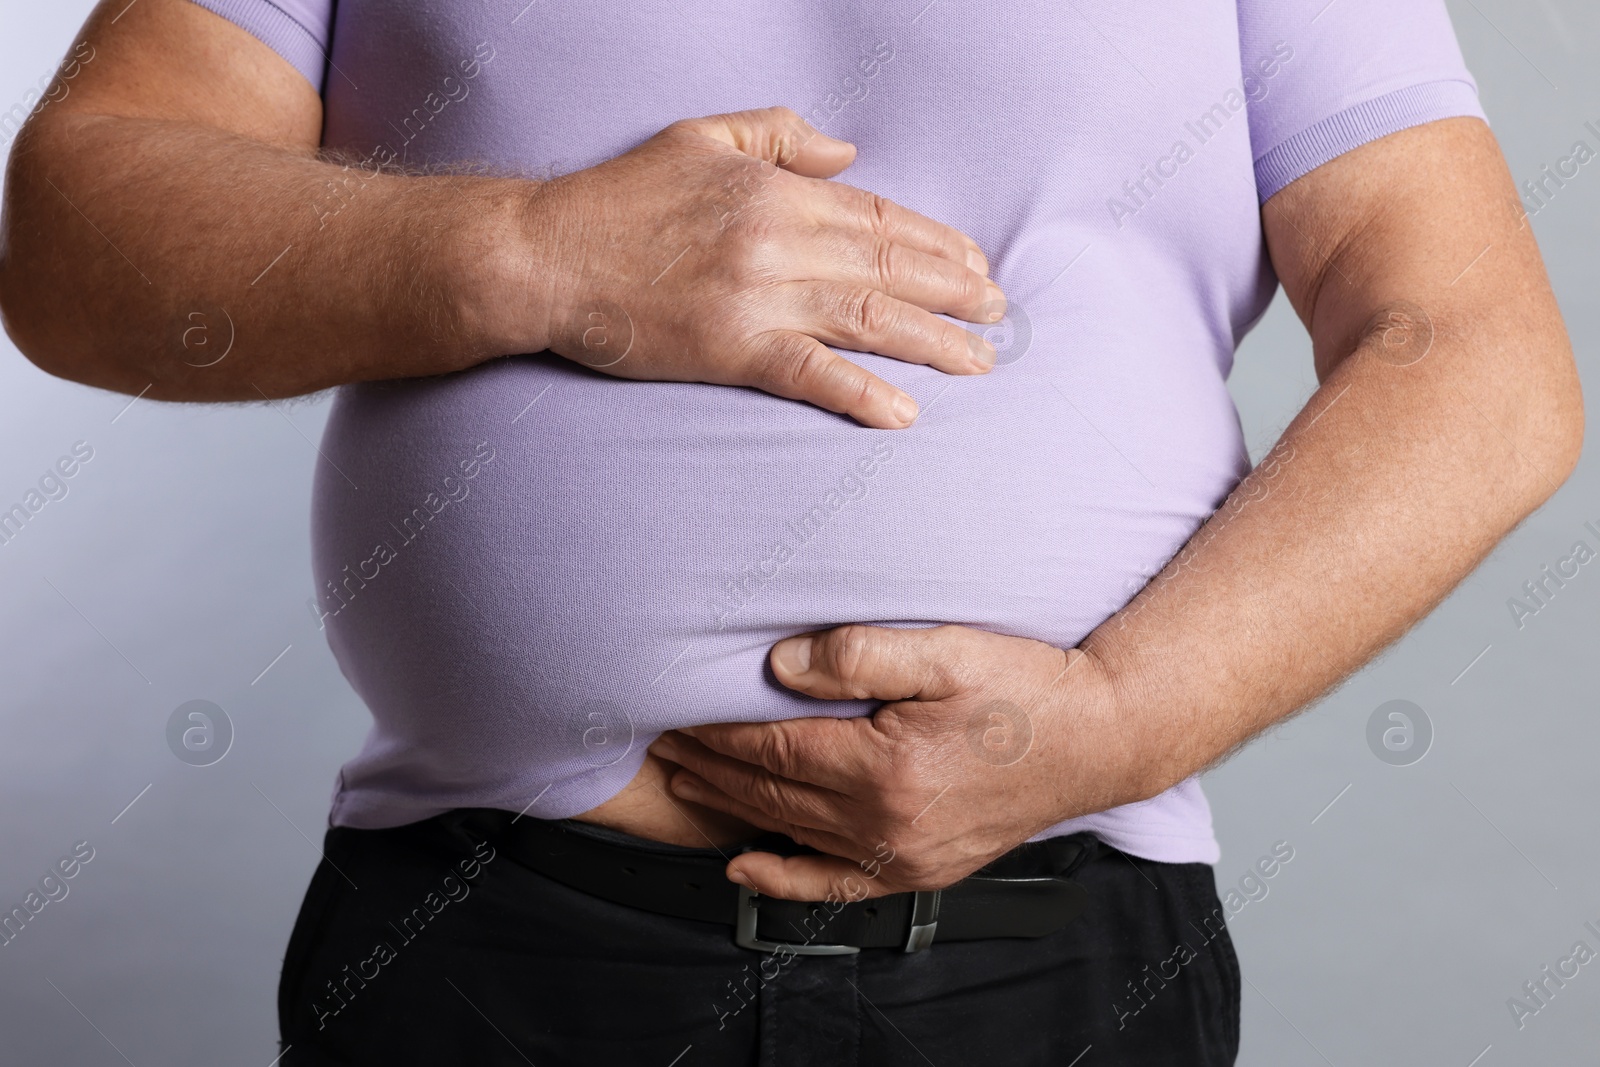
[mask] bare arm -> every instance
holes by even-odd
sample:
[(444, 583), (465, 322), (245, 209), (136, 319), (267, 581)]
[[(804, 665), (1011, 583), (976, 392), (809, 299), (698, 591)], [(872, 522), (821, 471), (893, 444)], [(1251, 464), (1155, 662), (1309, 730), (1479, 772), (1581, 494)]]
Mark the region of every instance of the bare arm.
[[(318, 94), (288, 64), (236, 26), (185, 1), (133, 5), (113, 27), (119, 4), (96, 10), (79, 37), (94, 51), (62, 99), (43, 108), (17, 139), (8, 175), (0, 290), (8, 328), (22, 351), (51, 373), (102, 387), (174, 400), (226, 400), (286, 396), (361, 379), (435, 373), (468, 366), (486, 356), (483, 318), (469, 298), (494, 285), (492, 256), (471, 254), (484, 237), (480, 218), (516, 184), (383, 175), (353, 182), (347, 208), (325, 221), (317, 212), (350, 175), (317, 157), (323, 115)], [(191, 329), (204, 321), (214, 345), (224, 330), (224, 311), (238, 333), (231, 353), (217, 365), (198, 367), (216, 356)]]
[(1570, 346), (1538, 252), (1493, 135), (1475, 119), (1453, 119), (1407, 130), (1360, 148), (1291, 184), (1263, 207), (1269, 250), (1289, 298), (1312, 336), (1320, 387), (1262, 464), (1151, 585), (1083, 645), (1121, 680), (1130, 721), (1144, 724), (1134, 762), (1145, 794), (1200, 770), (1328, 690), (1419, 621), (1572, 472), (1582, 448), (1583, 404)]
[[(933, 312), (988, 322), (1005, 306), (973, 241), (952, 229), (829, 178), (855, 158), (852, 146), (817, 133), (784, 108), (680, 122), (616, 160), (550, 182), (463, 175), (407, 175), (320, 159), (321, 99), (300, 75), (256, 38), (187, 0), (102, 4), (79, 38), (92, 51), (62, 95), (31, 118), (12, 151), (0, 241), (0, 311), (17, 346), (45, 371), (94, 385), (169, 400), (230, 400), (293, 395), (354, 381), (445, 373), (503, 355), (550, 349), (618, 376), (755, 386), (888, 428), (909, 424), (916, 406), (897, 389), (828, 351), (826, 343), (930, 364), (951, 373), (980, 373), (992, 365), (992, 347)], [(629, 357), (615, 367), (589, 348), (596, 309), (620, 309), (632, 342)], [(687, 244), (693, 248), (659, 285), (650, 284)], [(731, 188), (741, 203), (736, 215), (717, 217)]]
[(1582, 439), (1582, 399), (1565, 330), (1497, 144), (1481, 121), (1455, 118), (1403, 131), (1355, 150), (1293, 183), (1264, 206), (1269, 250), (1288, 294), (1312, 335), (1321, 386), (1272, 451), (1156, 579), (1074, 651), (957, 626), (915, 631), (852, 626), (782, 641), (772, 651), (773, 672), (785, 685), (822, 699), (873, 698), (891, 701), (868, 718), (715, 725), (664, 734), (651, 750), (683, 766), (671, 784), (678, 795), (814, 845), (832, 856), (791, 858), (747, 852), (733, 863), (763, 893), (806, 900), (945, 886), (1059, 820), (1149, 798), (1202, 770), (1323, 694), (1423, 617), (1520, 521), (1556, 490), (1577, 463)]

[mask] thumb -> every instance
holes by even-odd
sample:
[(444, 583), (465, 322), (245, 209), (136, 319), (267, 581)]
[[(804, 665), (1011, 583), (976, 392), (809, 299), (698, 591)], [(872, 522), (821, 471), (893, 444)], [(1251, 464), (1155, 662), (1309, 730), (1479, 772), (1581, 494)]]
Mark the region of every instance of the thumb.
[(779, 106), (768, 108), (721, 114), (686, 121), (683, 125), (752, 156), (765, 160), (793, 173), (812, 178), (830, 178), (842, 171), (855, 159), (856, 150), (852, 144), (823, 134), (790, 108)]
[(945, 667), (955, 653), (947, 638), (953, 627), (908, 630), (860, 625), (850, 625), (782, 640), (774, 646), (769, 658), (774, 674), (783, 685), (819, 699), (944, 700), (956, 696), (958, 687)]

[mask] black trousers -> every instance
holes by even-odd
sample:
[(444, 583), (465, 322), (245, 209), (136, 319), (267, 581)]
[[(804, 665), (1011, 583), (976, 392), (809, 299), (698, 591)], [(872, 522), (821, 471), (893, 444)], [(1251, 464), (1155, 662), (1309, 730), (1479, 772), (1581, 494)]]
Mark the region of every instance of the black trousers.
[(735, 946), (730, 927), (662, 916), (607, 902), (551, 881), (467, 833), (454, 813), (391, 830), (331, 829), (288, 947), (278, 996), (284, 1067), (448, 1065), (574, 1067), (798, 1067), (1007, 1065), (1209, 1067), (1234, 1063), (1238, 1044), (1240, 975), (1209, 865), (1140, 860), (1102, 844), (1074, 876), (1090, 893), (1089, 911), (1066, 928), (1044, 938), (938, 943), (919, 953), (871, 948), (850, 956), (778, 958)]

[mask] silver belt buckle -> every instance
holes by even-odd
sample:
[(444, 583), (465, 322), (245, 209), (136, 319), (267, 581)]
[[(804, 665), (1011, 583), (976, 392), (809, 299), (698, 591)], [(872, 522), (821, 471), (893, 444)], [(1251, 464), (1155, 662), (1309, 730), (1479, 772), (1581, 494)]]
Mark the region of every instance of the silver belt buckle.
[[(827, 956), (857, 954), (861, 949), (856, 946), (827, 943), (765, 941), (756, 936), (759, 917), (759, 895), (742, 885), (739, 889), (734, 941), (738, 946), (756, 951), (771, 952), (785, 951), (797, 955)], [(941, 891), (919, 891), (914, 894), (913, 905), (904, 952), (911, 953), (923, 950), (932, 944), (936, 930)]]
[(933, 943), (938, 917), (941, 891), (917, 891), (914, 896), (912, 915), (909, 924), (907, 941), (904, 948), (905, 953), (913, 953), (927, 948)]
[(797, 955), (826, 956), (856, 954), (860, 951), (859, 947), (836, 944), (820, 944), (808, 942), (772, 942), (759, 939), (756, 935), (759, 913), (759, 895), (747, 887), (739, 887), (734, 941), (738, 946), (748, 949), (766, 952), (785, 952)]

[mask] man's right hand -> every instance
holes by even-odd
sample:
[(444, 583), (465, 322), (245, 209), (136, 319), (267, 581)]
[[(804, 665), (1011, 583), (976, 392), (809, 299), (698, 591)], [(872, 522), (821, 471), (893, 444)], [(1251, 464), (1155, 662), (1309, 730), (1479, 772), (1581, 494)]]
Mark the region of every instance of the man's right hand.
[(953, 375), (982, 373), (994, 365), (994, 347), (978, 335), (934, 315), (935, 311), (985, 325), (1001, 318), (1006, 304), (976, 243), (964, 234), (859, 188), (827, 180), (850, 165), (854, 147), (820, 133), (786, 107), (678, 121), (627, 154), (540, 186), (528, 205), (535, 260), (531, 274), (546, 283), (534, 300), (549, 311), (547, 347), (570, 359), (621, 377), (749, 386), (844, 414), (877, 429), (907, 427), (918, 413), (913, 398), (826, 348), (829, 344), (929, 365)]

